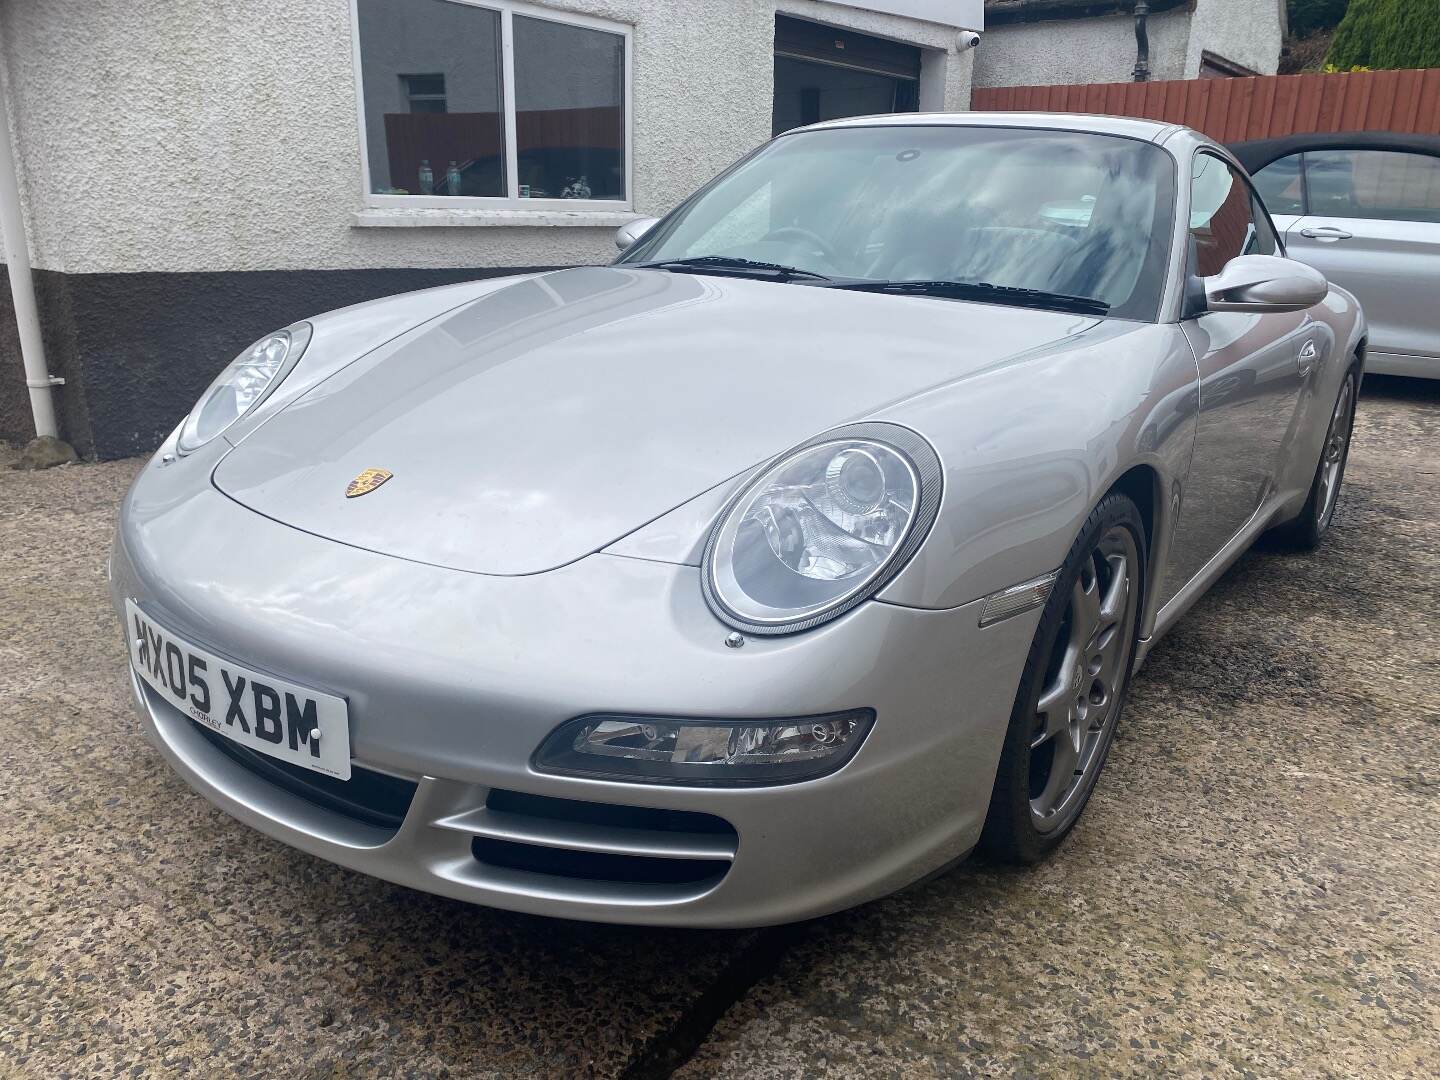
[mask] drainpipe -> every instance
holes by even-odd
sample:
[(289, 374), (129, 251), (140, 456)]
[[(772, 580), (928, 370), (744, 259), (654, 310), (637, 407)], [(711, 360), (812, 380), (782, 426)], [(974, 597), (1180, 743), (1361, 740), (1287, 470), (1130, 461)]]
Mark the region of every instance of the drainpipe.
[(1148, 32), (1147, 22), (1149, 7), (1147, 0), (1136, 0), (1134, 7), (1135, 33), (1137, 45), (1137, 59), (1133, 72), (1133, 81), (1140, 82), (1149, 81), (1150, 77)]
[(49, 376), (46, 363), (32, 277), (25, 222), (23, 218), (10, 127), (3, 66), (3, 54), (0, 54), (0, 229), (3, 233), (5, 258), (13, 301), (25, 374), (37, 436), (59, 437), (51, 387), (63, 384), (63, 380)]

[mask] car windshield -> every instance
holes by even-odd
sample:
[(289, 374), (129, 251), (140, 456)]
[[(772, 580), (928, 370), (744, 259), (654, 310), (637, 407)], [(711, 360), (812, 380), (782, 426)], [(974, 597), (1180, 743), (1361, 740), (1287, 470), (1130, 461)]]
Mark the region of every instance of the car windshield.
[(1157, 315), (1173, 215), (1174, 167), (1168, 156), (1152, 143), (1084, 132), (950, 125), (897, 125), (809, 130), (778, 138), (700, 191), (621, 256), (620, 263), (660, 265), (675, 271), (748, 273), (794, 283), (979, 299), (1065, 309), (1079, 300), (1116, 316), (1150, 320)]

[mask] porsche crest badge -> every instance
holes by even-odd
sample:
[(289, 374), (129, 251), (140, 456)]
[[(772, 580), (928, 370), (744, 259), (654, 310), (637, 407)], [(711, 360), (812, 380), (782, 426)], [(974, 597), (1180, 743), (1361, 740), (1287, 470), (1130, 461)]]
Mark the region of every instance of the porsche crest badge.
[(348, 484), (345, 493), (346, 498), (355, 498), (370, 493), (392, 478), (393, 473), (383, 468), (370, 468), (363, 471)]

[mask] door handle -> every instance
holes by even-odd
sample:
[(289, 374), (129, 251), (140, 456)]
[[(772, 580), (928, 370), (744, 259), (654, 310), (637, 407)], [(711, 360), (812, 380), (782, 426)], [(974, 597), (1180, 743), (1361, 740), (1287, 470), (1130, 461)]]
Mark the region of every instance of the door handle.
[(1354, 237), (1351, 232), (1332, 226), (1318, 226), (1316, 227), (1308, 227), (1300, 229), (1300, 235), (1304, 237), (1329, 242), (1342, 239), (1348, 239)]
[(1305, 342), (1299, 351), (1297, 359), (1297, 367), (1299, 374), (1303, 377), (1308, 375), (1312, 369), (1318, 353), (1317, 347), (1313, 339)]

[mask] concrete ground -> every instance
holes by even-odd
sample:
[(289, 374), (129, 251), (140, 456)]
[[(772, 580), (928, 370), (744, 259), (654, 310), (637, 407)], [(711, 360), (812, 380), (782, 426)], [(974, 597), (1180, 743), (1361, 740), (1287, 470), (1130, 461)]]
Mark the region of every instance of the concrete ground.
[(1111, 1076), (1123, 1074), (1434, 1076), (1440, 1052), (1440, 385), (1373, 380), (1361, 404), (1345, 496), (1326, 548), (1311, 557), (1260, 549), (1248, 555), (1157, 650), (1137, 681), (1106, 773), (1085, 819), (1054, 860), (1027, 872), (970, 863), (945, 877), (868, 907), (801, 927), (754, 933), (695, 933), (599, 927), (511, 915), (417, 894), (316, 861), (238, 825), (188, 791), (140, 736), (127, 699), (121, 636), (103, 595), (102, 568), (116, 504), (138, 461), (0, 475), (0, 1077), (135, 1076), (193, 1071), (208, 1076), (808, 1076)]

